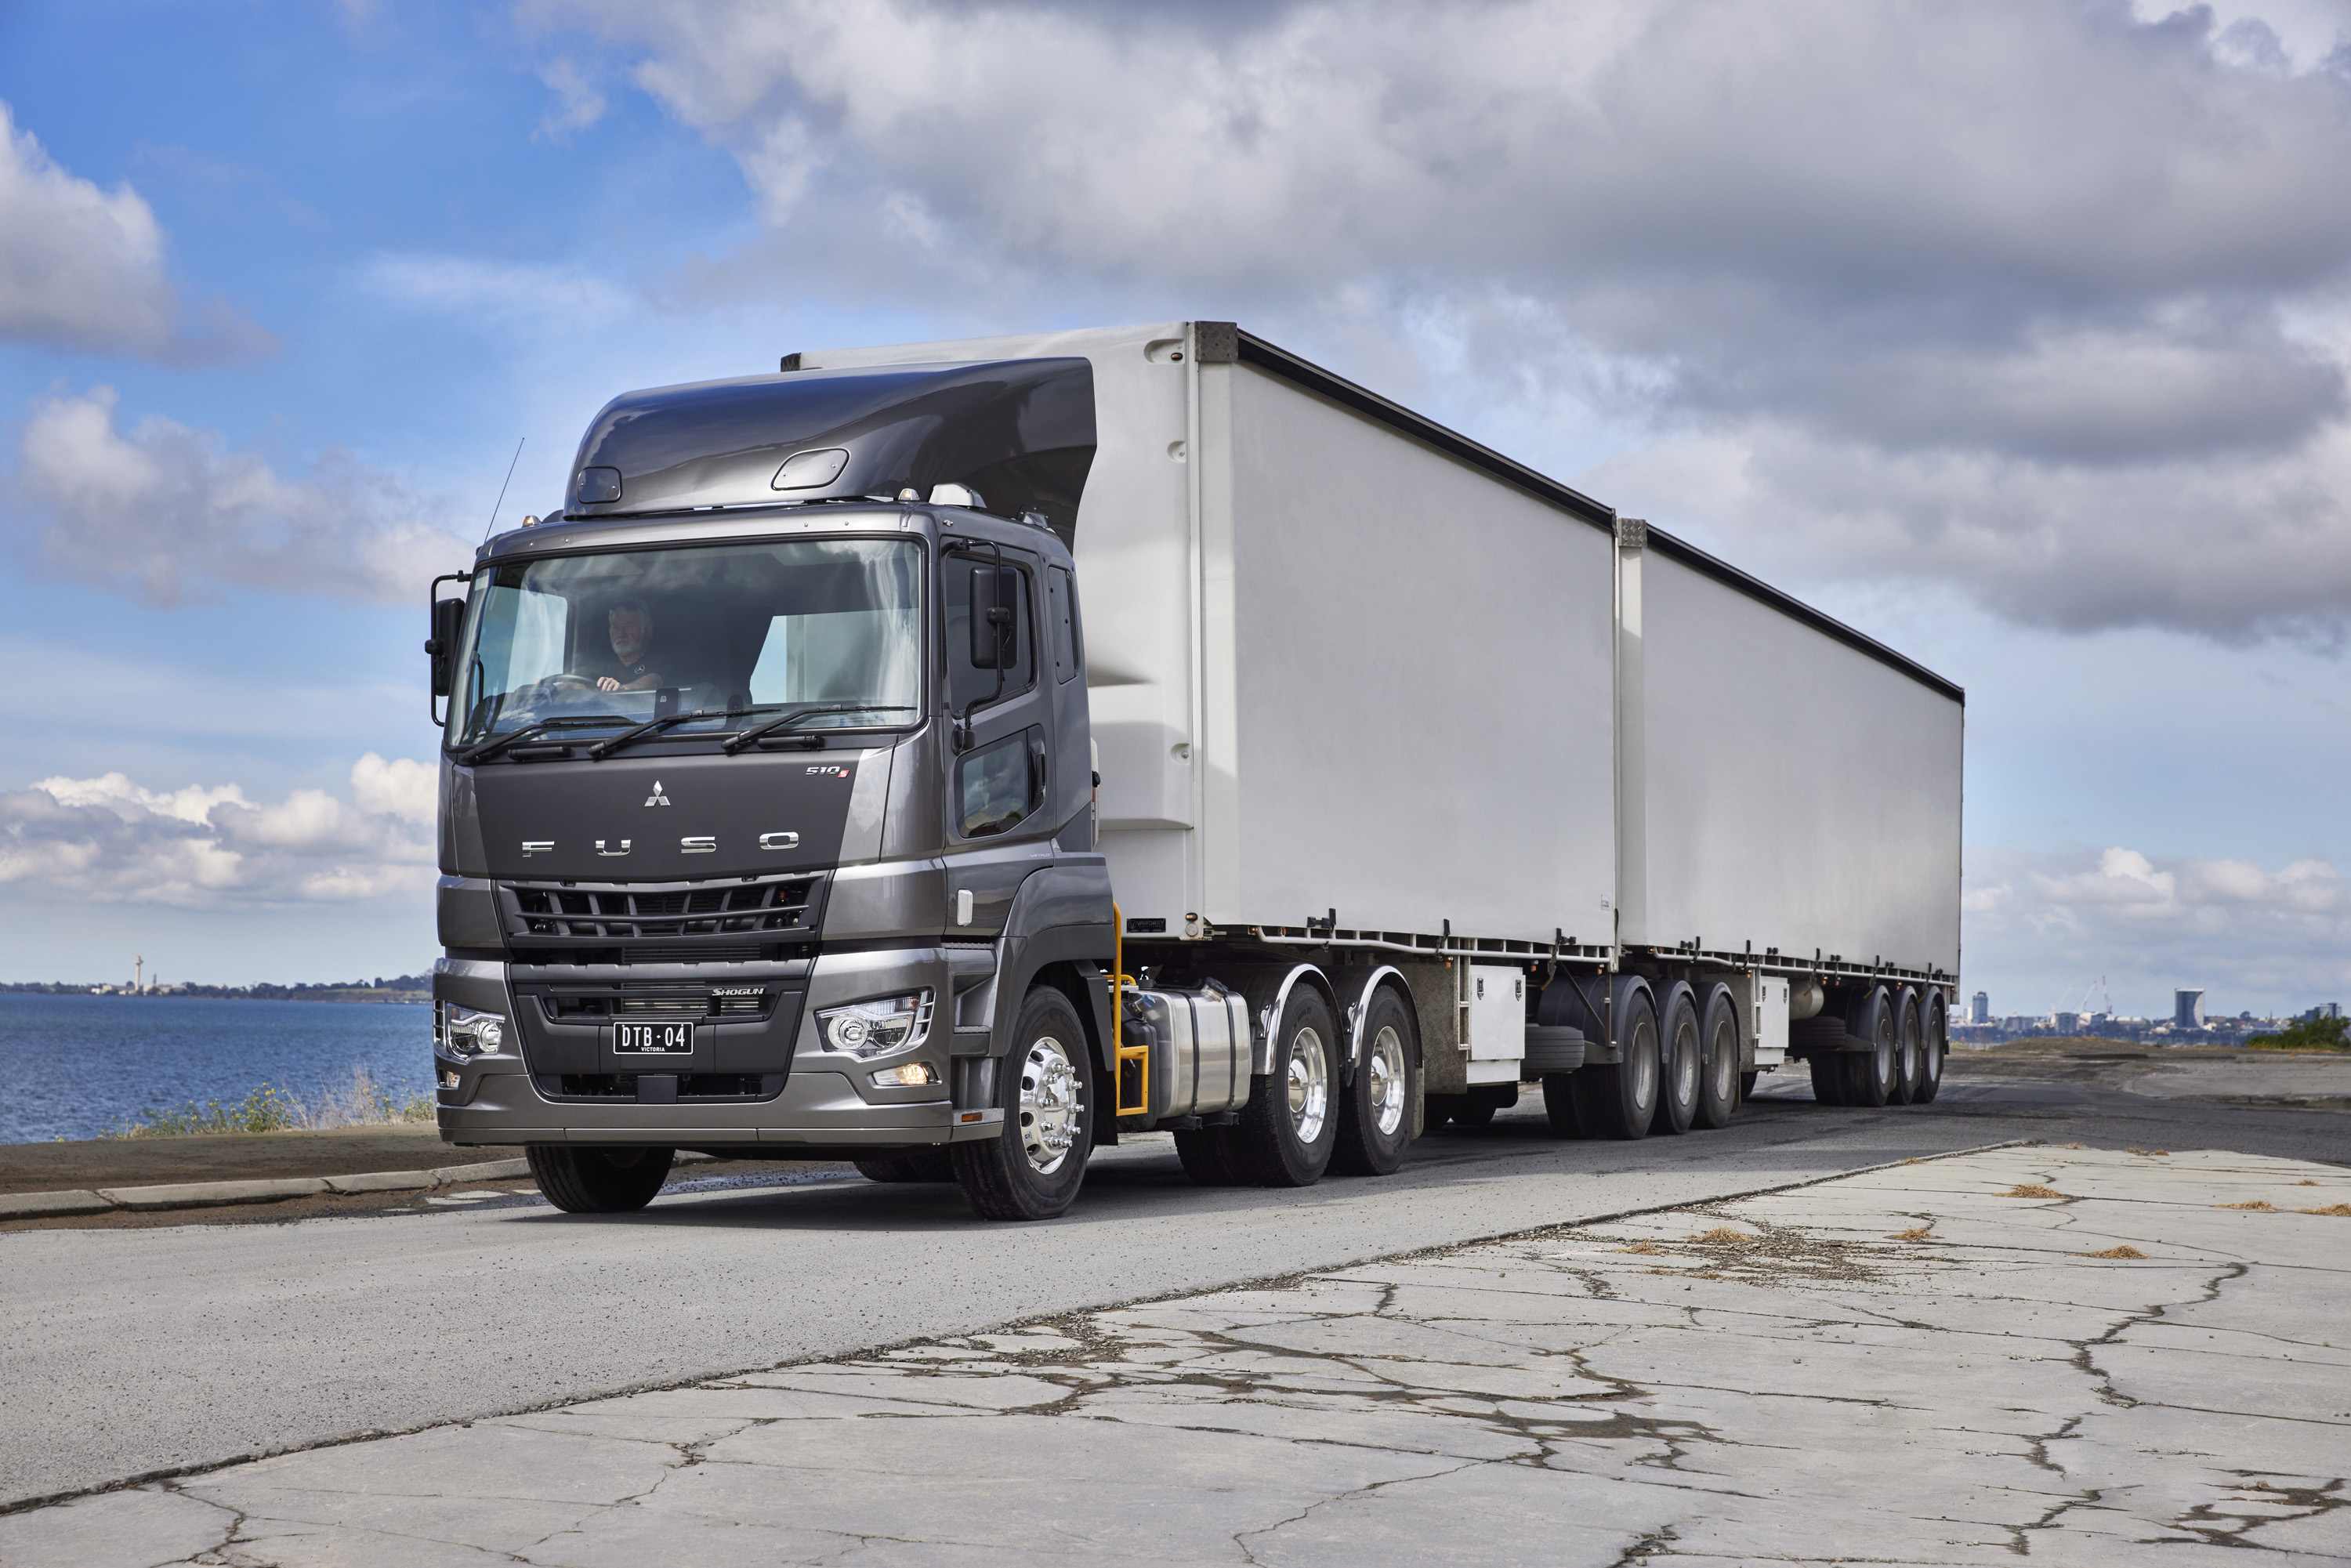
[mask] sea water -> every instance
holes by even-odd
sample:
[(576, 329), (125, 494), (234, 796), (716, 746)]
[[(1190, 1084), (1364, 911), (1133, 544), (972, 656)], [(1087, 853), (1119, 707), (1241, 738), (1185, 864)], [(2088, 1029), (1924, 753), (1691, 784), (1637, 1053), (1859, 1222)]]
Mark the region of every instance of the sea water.
[(235, 1104), (266, 1083), (308, 1103), (329, 1091), (348, 1090), (359, 1067), (400, 1103), (432, 1091), (432, 1008), (426, 1003), (332, 1003), (0, 992), (0, 1143), (90, 1138), (120, 1129), (147, 1110), (174, 1110), (193, 1102)]

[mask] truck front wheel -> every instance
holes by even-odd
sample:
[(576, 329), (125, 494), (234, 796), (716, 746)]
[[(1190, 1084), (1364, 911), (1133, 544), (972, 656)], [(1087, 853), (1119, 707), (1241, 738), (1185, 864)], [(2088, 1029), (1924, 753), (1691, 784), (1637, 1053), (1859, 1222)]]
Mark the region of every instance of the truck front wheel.
[(1318, 993), (1302, 985), (1291, 990), (1274, 1032), (1270, 1073), (1253, 1078), (1249, 1101), (1240, 1111), (1229, 1150), (1238, 1171), (1249, 1182), (1264, 1186), (1302, 1186), (1315, 1184), (1329, 1166), (1337, 1140), (1337, 1036), (1329, 1007)]
[(989, 1219), (1039, 1219), (1057, 1217), (1070, 1208), (1082, 1183), (1092, 1141), (1093, 1092), (1084, 1030), (1067, 996), (1049, 986), (1031, 989), (1019, 1014), (1011, 1049), (998, 1064), (995, 1102), (1004, 1112), (1002, 1129), (996, 1137), (951, 1145), (955, 1176), (976, 1212)]
[(569, 1213), (613, 1213), (641, 1210), (659, 1193), (671, 1168), (674, 1151), (662, 1147), (542, 1145), (527, 1145), (526, 1157), (539, 1191), (557, 1207)]
[(1362, 1023), (1364, 1055), (1342, 1102), (1337, 1145), (1330, 1167), (1343, 1174), (1367, 1176), (1391, 1174), (1401, 1166), (1412, 1137), (1411, 1105), (1417, 1088), (1413, 1021), (1409, 1011), (1394, 989), (1383, 986), (1372, 996)]

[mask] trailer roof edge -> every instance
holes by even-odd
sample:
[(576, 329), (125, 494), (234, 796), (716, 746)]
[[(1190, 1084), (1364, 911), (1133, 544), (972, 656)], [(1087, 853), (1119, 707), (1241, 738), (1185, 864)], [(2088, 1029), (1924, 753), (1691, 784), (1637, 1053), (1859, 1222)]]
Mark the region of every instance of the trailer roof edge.
[[(1616, 509), (1241, 329), (1237, 331), (1238, 360), (1387, 425), (1566, 511), (1590, 526), (1614, 532)], [(1771, 606), (1965, 706), (1965, 689), (1898, 652), (1675, 536), (1653, 527), (1648, 530), (1649, 548), (1732, 590)]]

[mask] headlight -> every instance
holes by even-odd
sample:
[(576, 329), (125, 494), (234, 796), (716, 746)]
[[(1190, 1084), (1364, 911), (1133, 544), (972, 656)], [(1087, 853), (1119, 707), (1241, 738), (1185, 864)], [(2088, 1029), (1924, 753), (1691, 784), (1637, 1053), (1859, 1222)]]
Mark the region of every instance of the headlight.
[(462, 1061), (484, 1054), (496, 1054), (501, 1051), (507, 1021), (503, 1016), (444, 1002), (436, 1004), (437, 1042), (445, 1055)]
[(932, 1012), (932, 991), (925, 989), (820, 1011), (816, 1018), (820, 1037), (827, 1047), (864, 1060), (921, 1044), (926, 1038)]
[(869, 1075), (871, 1082), (877, 1087), (916, 1087), (933, 1085), (941, 1082), (938, 1074), (929, 1062), (919, 1061), (877, 1071)]

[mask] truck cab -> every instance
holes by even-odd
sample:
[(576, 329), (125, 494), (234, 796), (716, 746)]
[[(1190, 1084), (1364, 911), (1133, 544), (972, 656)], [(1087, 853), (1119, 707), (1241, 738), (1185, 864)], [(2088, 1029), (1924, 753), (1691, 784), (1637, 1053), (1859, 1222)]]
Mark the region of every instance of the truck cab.
[(436, 1030), (441, 1130), (451, 1142), (527, 1145), (543, 1187), (567, 1208), (632, 1207), (653, 1196), (678, 1147), (749, 1157), (851, 1157), (885, 1179), (956, 1175), (986, 1212), (1023, 1218), (1066, 1207), (1095, 1138), (1113, 1135), (1095, 1105), (1110, 1063), (1108, 973), (1116, 946), (1108, 873), (1096, 844), (1082, 623), (1066, 530), (1092, 439), (1084, 361), (788, 375), (631, 394), (605, 409), (582, 443), (565, 510), (486, 543), (463, 597), (435, 603), (434, 686), (445, 696)]

